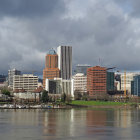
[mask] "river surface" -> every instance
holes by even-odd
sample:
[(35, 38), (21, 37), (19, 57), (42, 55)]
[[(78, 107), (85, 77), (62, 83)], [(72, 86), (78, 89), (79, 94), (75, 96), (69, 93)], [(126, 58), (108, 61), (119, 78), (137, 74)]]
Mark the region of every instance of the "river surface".
[(0, 140), (140, 140), (140, 110), (134, 109), (135, 110), (115, 109), (77, 109), (65, 109), (35, 110), (28, 110), (0, 110)]

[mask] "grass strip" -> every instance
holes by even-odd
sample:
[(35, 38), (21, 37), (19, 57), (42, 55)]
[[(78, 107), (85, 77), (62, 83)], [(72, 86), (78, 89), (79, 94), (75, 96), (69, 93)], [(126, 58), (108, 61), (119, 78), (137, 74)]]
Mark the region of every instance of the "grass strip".
[(83, 101), (79, 100), (75, 100), (71, 102), (71, 104), (76, 105), (81, 105), (94, 106), (92, 105), (97, 106), (115, 106), (120, 105), (118, 106), (125, 105), (131, 105), (131, 103), (115, 102), (105, 101)]

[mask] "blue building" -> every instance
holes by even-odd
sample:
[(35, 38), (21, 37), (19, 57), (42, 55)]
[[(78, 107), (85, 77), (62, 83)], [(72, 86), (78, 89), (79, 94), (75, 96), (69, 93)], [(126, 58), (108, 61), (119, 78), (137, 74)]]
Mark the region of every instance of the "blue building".
[(134, 81), (131, 81), (131, 95), (134, 95)]
[(134, 76), (134, 83), (132, 83), (133, 87), (133, 91), (132, 89), (133, 92), (132, 94), (134, 94), (136, 96), (140, 96), (140, 75), (136, 75), (138, 76)]
[(114, 79), (115, 79), (114, 72), (107, 72), (107, 91), (114, 91), (115, 90)]

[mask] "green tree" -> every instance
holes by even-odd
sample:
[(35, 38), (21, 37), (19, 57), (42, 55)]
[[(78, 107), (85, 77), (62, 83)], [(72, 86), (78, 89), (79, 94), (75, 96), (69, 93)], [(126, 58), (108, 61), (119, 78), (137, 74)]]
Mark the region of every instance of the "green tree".
[(81, 92), (79, 90), (75, 90), (74, 92), (74, 96), (75, 100), (81, 100), (82, 96)]
[(89, 97), (87, 93), (83, 93), (82, 100), (86, 100), (85, 101), (89, 100)]
[(43, 90), (42, 94), (41, 101), (44, 103), (49, 101), (48, 91), (44, 90)]
[(2, 94), (9, 96), (10, 96), (10, 91), (7, 89), (3, 89), (1, 90)]
[(65, 93), (64, 92), (61, 96), (61, 102), (64, 102), (65, 104), (66, 98), (67, 97)]

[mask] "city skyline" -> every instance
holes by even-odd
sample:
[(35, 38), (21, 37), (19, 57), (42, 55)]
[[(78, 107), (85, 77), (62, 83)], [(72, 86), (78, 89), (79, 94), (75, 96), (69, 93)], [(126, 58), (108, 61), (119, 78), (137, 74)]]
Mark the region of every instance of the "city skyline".
[(121, 140), (126, 139), (134, 140), (140, 137), (139, 131), (140, 113), (140, 54), (140, 0), (0, 0), (0, 125), (0, 135), (2, 140), (35, 140), (86, 140), (97, 139), (101, 140), (108, 139)]
[(137, 0), (129, 0), (125, 1), (121, 0), (104, 0), (106, 1), (98, 0), (73, 0), (69, 1), (63, 0), (43, 0), (39, 1), (33, 0), (15, 0), (14, 2), (9, 0), (5, 0), (0, 2), (0, 53), (1, 51), (0, 60), (0, 65), (3, 65), (0, 69), (0, 73), (7, 73), (8, 69), (14, 68), (18, 69), (22, 71), (27, 69), (41, 71), (44, 67), (45, 62), (44, 57), (49, 49), (60, 45), (73, 46), (73, 65), (80, 64), (89, 64), (92, 66), (96, 66), (99, 62), (99, 57), (101, 60), (101, 65), (107, 67), (114, 66), (119, 69), (136, 70), (136, 71), (140, 70), (139, 59), (140, 43), (139, 36), (140, 32), (139, 27), (140, 19), (139, 10), (140, 2)]

